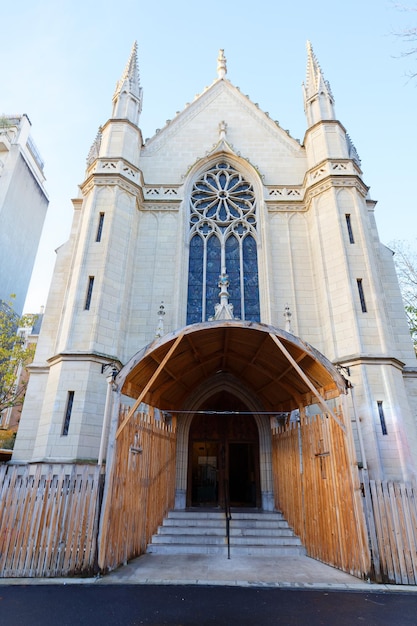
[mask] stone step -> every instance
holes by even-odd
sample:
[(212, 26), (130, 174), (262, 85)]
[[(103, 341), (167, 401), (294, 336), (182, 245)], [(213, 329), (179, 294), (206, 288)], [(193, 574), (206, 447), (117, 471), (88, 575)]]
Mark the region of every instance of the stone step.
[[(152, 544), (148, 545), (147, 553), (162, 555), (183, 555), (187, 554), (210, 555), (221, 555), (226, 557), (228, 554), (227, 546), (215, 545), (208, 545), (200, 543), (196, 544), (178, 544), (174, 545), (166, 544)], [(230, 551), (231, 556), (272, 556), (276, 557), (289, 556), (302, 556), (306, 554), (304, 546), (274, 546), (236, 545), (231, 544)]]
[[(223, 510), (216, 511), (182, 510), (172, 510), (168, 512), (166, 519), (185, 519), (212, 520), (225, 519), (225, 514)], [(254, 512), (243, 512), (231, 510), (232, 518), (236, 520), (257, 520), (270, 521), (274, 523), (278, 521), (286, 521), (281, 512), (261, 512), (254, 510)]]
[[(214, 535), (225, 535), (225, 521), (220, 525), (212, 525), (208, 526), (202, 525), (179, 525), (165, 524), (159, 527), (157, 533), (164, 535), (186, 534), (199, 536)], [(292, 536), (293, 532), (288, 526), (275, 528), (265, 528), (257, 526), (251, 527), (236, 527), (232, 519), (230, 525), (230, 532), (231, 536), (260, 536), (264, 537), (283, 536)]]
[[(164, 521), (164, 526), (169, 527), (179, 527), (183, 526), (199, 528), (225, 528), (225, 515), (221, 518), (217, 519), (210, 519), (206, 520), (198, 518), (166, 518)], [(258, 519), (238, 519), (233, 516), (231, 522), (235, 528), (242, 528), (276, 529), (281, 529), (285, 530), (290, 528), (288, 524), (285, 520), (279, 520), (275, 521)]]
[[(189, 510), (185, 511), (170, 511), (150, 543), (146, 552), (158, 554), (227, 554), (227, 546), (225, 516), (224, 511), (214, 511)], [(236, 555), (279, 556), (287, 556), (305, 554), (305, 550), (299, 539), (293, 532), (281, 513), (273, 512), (267, 513), (256, 511), (232, 511), (232, 518), (230, 522), (230, 535), (231, 553)]]
[[(198, 536), (206, 545), (224, 545), (226, 540), (224, 533), (221, 535), (216, 535), (212, 534), (208, 535), (174, 534), (155, 534), (152, 539), (152, 544), (171, 544), (169, 545), (195, 543)], [(231, 536), (231, 542), (235, 545), (250, 545), (262, 546), (285, 545), (301, 545), (299, 538), (294, 535), (286, 537), (269, 537), (265, 541), (265, 537), (249, 536), (237, 536)]]

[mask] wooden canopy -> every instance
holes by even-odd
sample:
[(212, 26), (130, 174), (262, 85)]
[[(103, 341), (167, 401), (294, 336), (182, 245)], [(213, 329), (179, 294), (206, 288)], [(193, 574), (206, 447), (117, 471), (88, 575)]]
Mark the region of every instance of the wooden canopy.
[(255, 395), (268, 411), (288, 411), (317, 402), (315, 391), (326, 400), (346, 392), (346, 381), (331, 362), (311, 346), (285, 331), (263, 324), (234, 320), (193, 324), (192, 325), (158, 339), (137, 353), (123, 368), (116, 379), (122, 393), (163, 410), (175, 411), (183, 408), (188, 396), (198, 387), (216, 375), (226, 373), (232, 376)]

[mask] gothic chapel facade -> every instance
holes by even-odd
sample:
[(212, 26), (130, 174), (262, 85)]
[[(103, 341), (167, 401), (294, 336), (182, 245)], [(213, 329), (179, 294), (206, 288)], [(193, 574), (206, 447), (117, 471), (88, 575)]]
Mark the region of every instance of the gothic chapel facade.
[[(417, 367), (390, 250), (379, 241), (374, 214), (375, 204), (362, 177), (359, 158), (342, 123), (336, 119), (333, 95), (309, 43), (303, 105), (307, 124), (301, 145), (228, 80), (224, 51), (219, 51), (217, 79), (151, 138), (144, 143), (140, 126), (142, 98), (135, 45), (115, 92), (111, 117), (101, 128), (89, 153), (85, 178), (75, 205), (70, 238), (59, 250), (12, 461), (18, 463), (52, 462), (56, 463), (105, 462), (115, 436), (111, 424), (120, 403), (138, 407), (162, 420), (174, 419), (177, 427), (175, 505), (178, 509), (203, 503), (217, 505), (222, 498), (221, 484), (213, 485), (221, 468), (229, 476), (232, 501), (270, 511), (276, 504), (271, 447), (271, 427), (327, 410), (337, 421), (336, 406), (341, 401), (347, 427), (351, 432), (354, 465), (367, 468), (372, 478), (406, 480), (414, 477), (417, 464)], [(210, 467), (215, 477), (207, 482)]]

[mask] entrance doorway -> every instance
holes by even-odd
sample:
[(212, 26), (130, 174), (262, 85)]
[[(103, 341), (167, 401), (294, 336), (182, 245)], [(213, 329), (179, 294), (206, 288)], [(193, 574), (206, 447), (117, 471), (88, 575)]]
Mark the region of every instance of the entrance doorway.
[(245, 412), (220, 412), (208, 411), (194, 417), (190, 430), (187, 505), (195, 507), (223, 507), (228, 493), (230, 505), (234, 507), (260, 507), (259, 464), (259, 441), (257, 425), (252, 415)]
[(254, 454), (253, 443), (229, 443), (229, 486), (230, 502), (232, 506), (256, 506), (255, 470), (254, 463)]

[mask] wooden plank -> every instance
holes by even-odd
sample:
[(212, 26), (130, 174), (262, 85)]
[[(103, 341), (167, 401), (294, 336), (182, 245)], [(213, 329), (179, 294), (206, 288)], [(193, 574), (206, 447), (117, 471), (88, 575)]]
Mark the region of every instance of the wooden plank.
[(309, 379), (293, 357), (291, 355), (280, 340), (274, 334), (270, 333), (269, 335), (274, 342), (279, 348), (284, 355), (292, 365), (299, 375), (309, 388), (314, 396), (317, 400), (319, 405), (325, 413), (329, 413), (344, 432), (346, 429), (345, 425), (338, 419), (319, 392)]
[(393, 482), (389, 481), (388, 487), (390, 498), (392, 522), (393, 522), (393, 538), (392, 545), (396, 545), (396, 550), (398, 561), (398, 570), (397, 581), (402, 584), (409, 584), (407, 572), (407, 565), (405, 555), (405, 550), (404, 539), (406, 539), (405, 534), (405, 529), (402, 523), (401, 513), (402, 507), (401, 499), (398, 495)]
[(8, 514), (3, 519), (2, 544), (0, 547), (0, 555), (3, 555), (0, 559), (0, 570), (4, 576), (13, 576), (13, 571), (9, 564), (13, 561), (14, 538), (18, 528), (16, 522), (16, 518), (19, 506), (19, 495), (21, 488), (22, 478), (18, 467), (13, 467), (11, 473), (11, 478), (9, 486), (9, 490), (6, 496), (5, 502), (3, 504)]
[[(357, 513), (355, 499), (358, 497), (355, 490), (359, 488), (359, 478), (354, 479), (351, 471), (349, 449), (345, 433), (327, 413), (308, 418), (302, 417), (299, 425), (292, 424), (276, 429), (273, 434), (273, 470), (275, 491), (278, 495), (277, 508), (282, 509), (289, 522), (303, 542), (309, 555), (320, 560), (361, 577), (370, 573), (370, 558), (364, 516)], [(340, 414), (337, 419), (342, 422), (343, 418)], [(301, 494), (297, 501), (294, 494)]]
[(37, 467), (34, 476), (27, 470), (30, 468), (23, 468), (22, 480), (19, 486), (19, 493), (16, 494), (20, 501), (21, 505), (16, 513), (15, 523), (16, 531), (13, 542), (13, 556), (9, 561), (9, 565), (14, 576), (20, 576), (24, 575), (24, 571), (20, 569), (19, 565), (22, 548), (25, 551), (25, 547), (28, 543), (28, 532), (30, 529), (27, 524), (32, 517), (33, 510), (36, 506), (36, 496), (32, 497), (33, 492), (41, 475), (41, 469)]
[[(94, 545), (97, 529), (97, 500), (99, 470), (88, 466), (80, 466), (74, 471), (88, 478), (88, 484), (83, 491), (79, 489), (76, 499), (71, 491), (71, 477), (65, 474), (65, 467), (61, 465), (51, 465), (33, 464), (33, 465), (9, 467), (1, 471), (2, 483), (0, 489), (1, 498), (0, 545), (0, 576), (40, 576), (63, 575), (72, 564), (71, 560), (61, 559), (61, 543), (68, 533), (68, 524), (73, 523), (73, 546), (74, 554), (77, 558), (76, 569), (91, 569), (93, 564), (94, 550), (88, 552), (85, 548), (86, 540)], [(75, 499), (80, 503), (79, 515), (74, 507)], [(6, 530), (11, 523), (11, 533)], [(7, 486), (7, 493), (3, 490)]]
[(389, 520), (389, 527), (391, 531), (390, 542), (393, 558), (395, 577), (395, 584), (403, 584), (404, 580), (403, 574), (405, 569), (404, 555), (403, 551), (402, 540), (399, 524), (396, 500), (392, 482), (391, 481), (387, 481), (385, 493), (387, 506), (386, 510)]
[[(370, 482), (367, 469), (360, 470), (363, 484), (364, 506), (365, 515), (370, 539), (372, 554), (372, 561), (374, 572), (375, 582), (382, 582), (382, 570), (381, 559), (377, 536), (377, 527), (380, 523), (379, 515), (375, 515), (373, 506)], [(383, 553), (381, 558), (384, 558)]]
[(398, 508), (398, 514), (400, 526), (405, 564), (405, 577), (407, 581), (405, 584), (415, 584), (416, 580), (413, 554), (416, 550), (416, 545), (413, 540), (412, 531), (410, 524), (408, 503), (406, 487), (405, 483), (394, 483), (393, 486)]
[[(103, 570), (112, 569), (145, 551), (150, 537), (161, 522), (168, 509), (172, 507), (174, 502), (175, 450), (176, 434), (165, 425), (151, 416), (136, 412), (131, 414), (127, 423), (125, 418), (127, 414), (122, 410), (121, 423), (125, 425), (119, 437), (113, 465), (115, 479), (108, 491), (109, 508), (102, 519), (100, 532), (102, 537), (106, 536), (106, 544), (100, 543), (99, 558), (100, 566)], [(133, 454), (130, 449), (132, 443), (135, 448), (142, 447), (142, 454)], [(107, 528), (103, 528), (103, 520), (106, 520)]]
[(33, 535), (32, 533), (34, 521), (36, 517), (33, 513), (36, 503), (36, 491), (34, 487), (41, 473), (41, 469), (38, 467), (35, 476), (31, 475), (29, 471), (25, 472), (24, 488), (25, 492), (24, 497), (26, 506), (20, 524), (21, 528), (20, 533), (21, 552), (19, 561), (13, 567), (17, 575), (25, 575), (28, 569), (30, 563), (33, 557)]
[(135, 402), (131, 409), (122, 423), (119, 427), (116, 433), (116, 439), (117, 439), (129, 420), (130, 418), (139, 407), (143, 399), (150, 388), (158, 377), (165, 366), (168, 362), (182, 340), (185, 332), (181, 332), (178, 336), (169, 350), (153, 374), (149, 379), (138, 398)]
[(407, 532), (409, 539), (410, 550), (413, 566), (415, 584), (417, 584), (417, 505), (416, 492), (411, 484), (406, 484), (405, 494), (406, 506), (406, 516)]
[(381, 568), (383, 576), (383, 582), (393, 582), (395, 578), (393, 556), (390, 543), (390, 533), (386, 511), (385, 497), (383, 487), (383, 482), (374, 480), (370, 482), (375, 520), (378, 522), (377, 527), (378, 542), (381, 560)]

